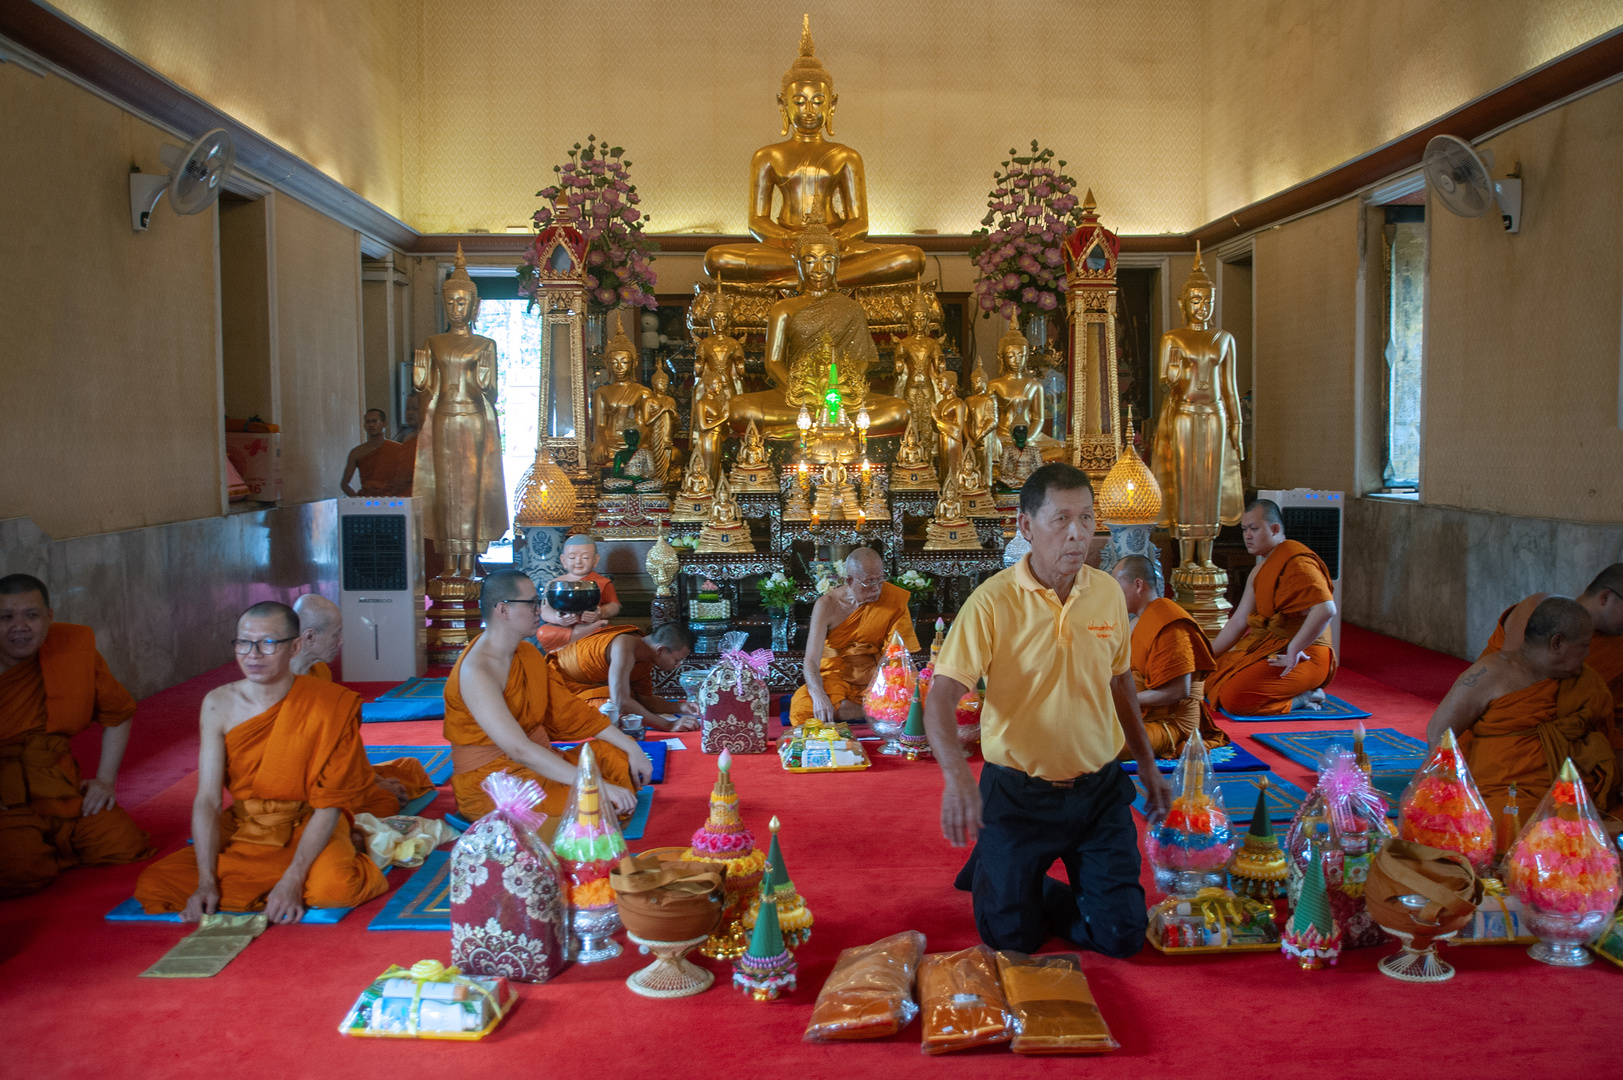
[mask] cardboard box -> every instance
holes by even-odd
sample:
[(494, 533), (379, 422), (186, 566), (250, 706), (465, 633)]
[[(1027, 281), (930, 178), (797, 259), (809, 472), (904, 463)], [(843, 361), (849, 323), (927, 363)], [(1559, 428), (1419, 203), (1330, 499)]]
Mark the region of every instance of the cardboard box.
[(249, 499), (262, 502), (279, 502), (282, 497), (282, 476), (280, 462), (280, 433), (246, 432), (226, 432), (227, 457), (249, 488)]

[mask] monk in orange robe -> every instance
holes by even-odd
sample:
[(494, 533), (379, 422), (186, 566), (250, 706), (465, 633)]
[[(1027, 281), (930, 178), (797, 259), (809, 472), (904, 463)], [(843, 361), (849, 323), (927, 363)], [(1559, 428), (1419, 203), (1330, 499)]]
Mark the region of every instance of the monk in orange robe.
[[(192, 817), (194, 843), (145, 868), (134, 893), (147, 913), (178, 912), (191, 923), (211, 912), (265, 910), (270, 923), (298, 922), (307, 907), (353, 907), (386, 892), (385, 877), (352, 839), (353, 811), (375, 781), (359, 736), (359, 696), (335, 684), (292, 673), (291, 663), (299, 648), (298, 625), (292, 609), (273, 601), (251, 606), (238, 620), (235, 647), (243, 679), (210, 691), (202, 706), (198, 786)], [(222, 811), (222, 787), (231, 791), (232, 805)]]
[[(353, 448), (348, 455), (340, 486), (345, 495), (353, 497), (389, 496), (396, 486), (400, 461), (401, 445), (385, 438), (387, 418), (381, 409), (368, 409), (362, 422), (368, 436), (367, 441)], [(360, 484), (359, 490), (352, 487), (351, 482), (358, 473)]]
[(410, 497), (413, 489), (420, 413), (417, 395), (410, 395), (407, 400), (405, 411), (405, 426), (396, 434), (399, 447), (394, 480), (388, 494), (400, 497)]
[(1467, 765), (1496, 822), (1501, 843), (1510, 834), (1503, 820), (1510, 784), (1516, 785), (1519, 822), (1524, 826), (1567, 759), (1572, 759), (1598, 809), (1609, 810), (1616, 804), (1618, 781), (1623, 772), (1623, 741), (1613, 720), (1613, 698), (1603, 678), (1585, 663), (1595, 628), (1586, 607), (1568, 597), (1550, 596), (1541, 601), (1520, 626), (1519, 644), (1486, 654), (1460, 676), (1428, 722), (1427, 736), (1434, 747), (1448, 730), (1459, 736)]
[(1267, 557), (1250, 575), (1241, 601), (1210, 646), (1218, 666), (1205, 683), (1205, 702), (1234, 716), (1286, 714), (1294, 708), (1318, 709), (1325, 698), (1323, 688), (1335, 676), (1336, 660), (1328, 627), (1336, 611), (1329, 571), (1321, 558), (1305, 545), (1285, 538), (1279, 507), (1270, 500), (1255, 500), (1247, 508), (1240, 521), (1246, 548), (1250, 554)]
[(487, 628), (463, 651), (446, 682), (444, 736), (452, 745), (454, 772), (451, 782), (460, 815), (473, 820), (493, 810), (493, 802), (480, 786), (486, 777), (499, 771), (539, 783), (546, 794), (541, 809), (556, 823), (574, 783), (580, 750), (553, 750), (552, 741), (592, 741), (603, 781), (602, 796), (623, 820), (635, 810), (637, 786), (649, 780), (653, 767), (645, 752), (602, 713), (570, 692), (552, 660), (524, 640), (537, 628), (539, 599), (533, 582), (519, 570), (500, 570), (484, 578), (479, 605)]
[(1110, 570), (1123, 591), (1131, 621), (1131, 665), (1146, 730), (1156, 758), (1167, 759), (1177, 757), (1192, 734), (1198, 729), (1207, 747), (1227, 745), (1230, 737), (1213, 722), (1203, 700), (1203, 680), (1216, 666), (1204, 633), (1189, 613), (1172, 600), (1159, 596), (1160, 587), (1153, 567), (1145, 557), (1134, 555), (1119, 559)]
[(614, 626), (571, 643), (552, 656), (566, 689), (595, 706), (604, 701), (614, 701), (615, 715), (639, 714), (648, 728), (664, 731), (681, 731), (696, 728), (701, 708), (694, 702), (675, 703), (654, 695), (652, 673), (656, 667), (665, 671), (674, 671), (691, 652), (695, 642), (692, 634), (679, 624), (665, 624), (645, 637), (631, 626)]
[[(33, 576), (18, 574), (0, 578), (0, 897), (18, 896), (44, 889), (65, 867), (127, 863), (151, 856), (149, 837), (116, 802), (116, 778), (131, 730), (136, 702), (114, 678), (96, 647), (94, 632), (90, 627), (54, 621), (47, 586)], [(102, 726), (101, 754), (96, 776), (85, 780), (70, 749), (70, 739), (93, 724)]]
[[(1614, 700), (1614, 721), (1623, 725), (1623, 563), (1615, 563), (1601, 571), (1576, 600), (1589, 614), (1594, 628), (1586, 663), (1606, 681)], [(1519, 647), (1526, 623), (1532, 612), (1548, 594), (1536, 593), (1503, 612), (1481, 656), (1485, 657), (1501, 649)]]
[(853, 549), (845, 561), (845, 583), (821, 595), (812, 610), (803, 669), (805, 684), (795, 691), (790, 704), (790, 722), (798, 727), (814, 717), (824, 723), (861, 720), (864, 698), (886, 644), (898, 632), (910, 653), (920, 649), (908, 607), (910, 592), (886, 581), (884, 560), (870, 547)]
[(584, 612), (560, 613), (543, 603), (542, 612), (543, 625), (538, 628), (537, 639), (542, 649), (549, 653), (557, 652), (572, 642), (608, 628), (607, 621), (618, 615), (622, 607), (612, 580), (595, 572), (598, 558), (597, 546), (590, 536), (578, 535), (568, 538), (560, 555), (560, 562), (565, 572), (552, 580), (573, 582), (588, 581), (595, 583), (599, 589), (599, 603), (596, 609)]

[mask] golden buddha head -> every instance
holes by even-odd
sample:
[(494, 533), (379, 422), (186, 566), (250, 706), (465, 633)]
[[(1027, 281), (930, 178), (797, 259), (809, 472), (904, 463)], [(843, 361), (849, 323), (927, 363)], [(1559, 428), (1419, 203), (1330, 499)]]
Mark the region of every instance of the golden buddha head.
[(819, 292), (832, 288), (836, 279), (840, 260), (838, 243), (821, 219), (814, 215), (794, 242), (794, 258), (803, 288)]
[(1191, 272), (1180, 293), (1180, 305), (1188, 325), (1202, 327), (1208, 324), (1213, 314), (1215, 287), (1203, 264), (1198, 240), (1195, 259)]
[(471, 326), (477, 319), (479, 297), (476, 287), (468, 273), (465, 257), (460, 243), (458, 243), (453, 272), (442, 284), (443, 303), (447, 322), (451, 327), (460, 329)]
[(1002, 372), (1006, 374), (1023, 375), (1029, 356), (1029, 342), (1019, 330), (1012, 326), (1000, 339), (997, 346), (997, 354)]
[(971, 379), (971, 389), (974, 394), (983, 395), (987, 392), (988, 380), (983, 367), (977, 363), (972, 370)]
[(941, 397), (955, 396), (958, 384), (958, 378), (957, 374), (947, 369), (943, 363), (934, 366), (930, 377)]
[(809, 25), (809, 15), (803, 15), (803, 26), (798, 55), (783, 77), (777, 102), (783, 117), (782, 135), (789, 135), (791, 128), (802, 137), (813, 137), (821, 128), (832, 136), (832, 119), (837, 100), (831, 75), (816, 56)]
[(655, 394), (663, 396), (667, 394), (669, 385), (669, 375), (663, 367), (656, 364), (655, 370), (651, 380), (651, 388)]
[(636, 346), (625, 333), (623, 322), (617, 315), (615, 326), (615, 332), (605, 347), (604, 362), (611, 374), (613, 382), (620, 383), (631, 381), (637, 354)]
[(910, 328), (913, 332), (922, 335), (927, 335), (933, 321), (933, 315), (921, 289), (916, 291), (908, 315), (908, 320)]
[(716, 298), (710, 309), (709, 320), (712, 333), (718, 335), (726, 335), (730, 327), (733, 310), (733, 300), (718, 286)]

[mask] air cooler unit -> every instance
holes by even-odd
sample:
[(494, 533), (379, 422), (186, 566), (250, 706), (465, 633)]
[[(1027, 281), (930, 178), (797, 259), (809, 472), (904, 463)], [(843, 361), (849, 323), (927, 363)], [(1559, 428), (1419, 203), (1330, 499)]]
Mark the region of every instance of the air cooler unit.
[(415, 498), (340, 498), (336, 500), (339, 521), (341, 561), (340, 602), (343, 618), (342, 670), (345, 681), (400, 681), (426, 673), (425, 580), (422, 559), (422, 511)]
[(1280, 508), (1286, 537), (1303, 543), (1315, 552), (1326, 564), (1332, 580), (1336, 613), (1331, 622), (1332, 644), (1339, 656), (1343, 607), (1342, 570), (1344, 492), (1298, 488), (1286, 490), (1258, 491), (1257, 498), (1274, 501)]

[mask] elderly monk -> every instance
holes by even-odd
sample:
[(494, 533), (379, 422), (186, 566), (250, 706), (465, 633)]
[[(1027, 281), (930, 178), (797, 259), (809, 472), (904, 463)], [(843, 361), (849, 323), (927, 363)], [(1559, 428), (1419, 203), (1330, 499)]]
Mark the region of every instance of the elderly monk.
[(1230, 738), (1211, 719), (1203, 701), (1203, 679), (1217, 666), (1203, 632), (1189, 614), (1173, 600), (1161, 597), (1154, 569), (1147, 558), (1133, 554), (1117, 561), (1110, 572), (1123, 591), (1131, 624), (1131, 665), (1144, 725), (1157, 759), (1176, 758), (1195, 730), (1199, 730), (1207, 747), (1228, 745)]
[(1205, 683), (1205, 702), (1234, 716), (1286, 714), (1294, 708), (1319, 709), (1325, 697), (1322, 687), (1332, 680), (1337, 665), (1328, 627), (1335, 611), (1330, 573), (1321, 558), (1305, 545), (1286, 538), (1278, 506), (1268, 499), (1251, 502), (1240, 520), (1247, 552), (1266, 558), (1250, 574), (1240, 603), (1210, 646), (1218, 667)]
[[(1036, 952), (1052, 935), (1115, 957), (1131, 956), (1144, 945), (1147, 917), (1132, 783), (1117, 761), (1124, 744), (1137, 762), (1149, 814), (1166, 813), (1170, 802), (1167, 783), (1158, 771), (1141, 719), (1130, 664), (1128, 616), (1122, 592), (1106, 574), (1084, 565), (1095, 530), (1094, 496), (1086, 473), (1068, 464), (1052, 463), (1036, 469), (1022, 487), (1016, 527), (1032, 548), (1019, 562), (988, 579), (965, 601), (939, 655), (925, 708), (925, 726), (945, 783), (940, 805), (943, 834), (953, 846), (976, 845), (955, 884), (972, 892), (975, 924), (983, 942), (994, 948)], [(981, 723), (984, 765), (977, 783), (958, 745), (955, 705), (982, 677), (987, 681)], [(1065, 867), (1068, 884), (1047, 875), (1057, 860)]]
[[(96, 647), (92, 628), (54, 621), (47, 586), (32, 575), (16, 574), (0, 578), (0, 898), (22, 895), (46, 888), (61, 870), (72, 866), (129, 863), (152, 855), (149, 838), (116, 803), (115, 785), (137, 704), (114, 678)], [(102, 727), (101, 754), (95, 777), (84, 779), (70, 749), (71, 737), (96, 723)]]
[(908, 607), (910, 592), (887, 582), (884, 561), (873, 548), (854, 548), (845, 561), (845, 585), (827, 591), (813, 606), (803, 667), (805, 684), (794, 692), (790, 708), (791, 723), (798, 727), (814, 717), (823, 722), (860, 720), (864, 715), (864, 696), (886, 645), (897, 631), (911, 653), (920, 649)]
[(611, 716), (635, 714), (642, 716), (647, 727), (664, 731), (692, 730), (698, 726), (701, 707), (693, 702), (676, 703), (654, 696), (652, 678), (653, 668), (673, 672), (692, 651), (696, 640), (684, 626), (672, 623), (663, 625), (645, 637), (632, 626), (613, 626), (569, 645), (556, 653), (553, 660), (565, 686), (571, 693), (597, 707), (604, 701), (613, 702)]
[[(317, 593), (306, 593), (296, 599), (293, 609), (298, 619), (300, 646), (292, 661), (294, 675), (307, 675), (330, 683), (334, 681), (329, 664), (339, 656), (342, 645), (342, 614), (339, 606)], [(349, 808), (356, 813), (371, 813), (380, 818), (398, 814), (407, 803), (432, 790), (434, 786), (419, 760), (412, 757), (402, 757), (374, 765), (376, 780), (360, 803)]]
[[(1615, 805), (1619, 775), (1623, 775), (1623, 742), (1613, 720), (1613, 701), (1603, 678), (1585, 663), (1594, 629), (1590, 614), (1580, 602), (1553, 595), (1541, 601), (1519, 627), (1518, 644), (1485, 655), (1459, 676), (1427, 725), (1428, 740), (1434, 747), (1446, 731), (1469, 736), (1461, 740), (1469, 769), (1499, 827), (1511, 783), (1516, 785), (1519, 821), (1525, 825), (1567, 758), (1571, 758), (1597, 806), (1604, 811)], [(1509, 835), (1504, 828), (1496, 827), (1496, 836)]]
[[(367, 441), (353, 448), (348, 455), (340, 486), (346, 496), (387, 496), (395, 489), (400, 463), (401, 445), (386, 438), (387, 416), (382, 410), (373, 408), (366, 411), (363, 418), (363, 425), (368, 437)], [(350, 483), (359, 473), (360, 489), (354, 489)]]
[[(1614, 722), (1623, 722), (1623, 563), (1615, 563), (1602, 570), (1576, 600), (1590, 615), (1593, 627), (1586, 663), (1607, 682), (1614, 701)], [(1516, 648), (1520, 644), (1528, 618), (1547, 594), (1537, 593), (1525, 599), (1504, 612), (1479, 659), (1505, 648)]]
[(559, 559), (565, 573), (551, 580), (571, 582), (589, 581), (597, 584), (599, 591), (599, 606), (594, 610), (575, 613), (559, 613), (544, 602), (541, 611), (542, 624), (536, 634), (540, 648), (549, 653), (556, 652), (572, 642), (608, 628), (608, 620), (618, 615), (622, 607), (612, 582), (608, 577), (594, 572), (599, 557), (596, 545), (591, 536), (577, 535), (567, 539)]
[[(335, 684), (293, 673), (292, 662), (300, 647), (298, 623), (290, 607), (269, 601), (252, 605), (238, 620), (233, 645), (244, 678), (211, 691), (202, 702), (198, 787), (192, 814), (194, 847), (174, 852), (143, 870), (134, 894), (148, 913), (180, 912), (183, 921), (194, 922), (217, 910), (248, 911), (263, 908), (271, 924), (298, 922), (307, 907), (353, 907), (387, 891), (383, 874), (352, 840), (353, 814), (374, 782), (359, 734), (360, 696)], [(222, 811), (222, 787), (230, 790), (233, 805)]]
[(493, 810), (493, 802), (480, 786), (486, 777), (499, 771), (540, 783), (546, 795), (540, 809), (555, 821), (562, 812), (576, 776), (579, 750), (553, 750), (552, 741), (596, 740), (594, 752), (602, 774), (602, 794), (623, 820), (636, 808), (635, 787), (651, 777), (652, 766), (645, 752), (595, 708), (573, 695), (557, 672), (555, 662), (524, 640), (537, 628), (540, 599), (530, 578), (518, 570), (499, 570), (485, 577), (479, 599), (486, 630), (464, 650), (447, 680), (444, 735), (451, 744), (455, 772), (451, 780), (459, 813), (471, 821)]

